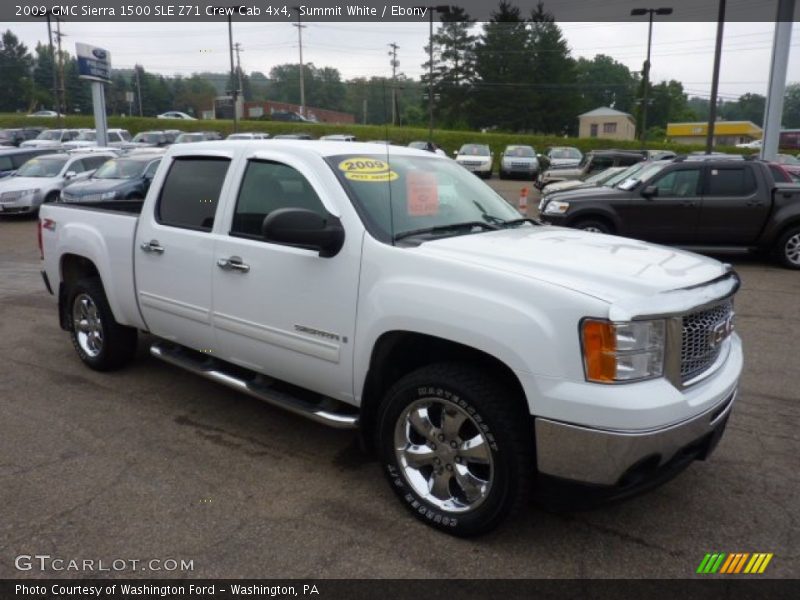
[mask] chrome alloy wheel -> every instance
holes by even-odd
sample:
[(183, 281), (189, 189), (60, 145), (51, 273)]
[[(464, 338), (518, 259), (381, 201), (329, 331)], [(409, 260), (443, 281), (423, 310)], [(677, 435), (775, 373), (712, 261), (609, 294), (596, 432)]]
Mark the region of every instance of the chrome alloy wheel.
[(412, 403), (403, 411), (396, 422), (394, 437), (396, 458), (406, 481), (421, 498), (442, 510), (455, 513), (464, 512), (477, 508), (487, 497), (491, 489), (494, 471), (492, 454), (487, 440), (477, 423), (466, 411), (452, 403), (436, 398), (423, 398)]
[(784, 248), (785, 255), (788, 261), (795, 265), (800, 266), (800, 233), (796, 233), (787, 239)]
[(96, 304), (88, 294), (82, 293), (74, 298), (72, 315), (75, 337), (80, 347), (89, 357), (94, 358), (100, 354), (103, 348), (103, 328)]

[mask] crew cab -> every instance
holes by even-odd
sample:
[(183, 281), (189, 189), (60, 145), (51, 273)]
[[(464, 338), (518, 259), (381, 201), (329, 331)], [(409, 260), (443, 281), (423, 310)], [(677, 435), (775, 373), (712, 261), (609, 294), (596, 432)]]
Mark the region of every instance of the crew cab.
[(633, 176), (611, 187), (569, 191), (553, 194), (540, 209), (543, 220), (551, 224), (604, 233), (612, 233), (648, 241), (710, 250), (730, 248), (759, 251), (770, 250), (785, 267), (800, 270), (800, 186), (793, 183), (775, 182), (776, 177), (784, 180), (785, 174), (779, 166), (753, 160), (678, 160), (672, 161), (656, 161), (641, 169)]
[(393, 491), (414, 516), (437, 529), (463, 536), (487, 532), (524, 505), (526, 496), (545, 482), (568, 480), (619, 496), (649, 488), (712, 451), (723, 432), (734, 402), (743, 362), (741, 342), (733, 330), (733, 298), (740, 280), (727, 264), (684, 251), (620, 238), (542, 225), (521, 215), (496, 193), (452, 160), (414, 149), (351, 142), (235, 141), (173, 145), (165, 154), (143, 202), (43, 205), (39, 229), (46, 287), (57, 296), (60, 322), (86, 366), (100, 371), (121, 368), (135, 358), (139, 330), (149, 333), (151, 356), (319, 422), (338, 428), (357, 428), (365, 446), (372, 446)]

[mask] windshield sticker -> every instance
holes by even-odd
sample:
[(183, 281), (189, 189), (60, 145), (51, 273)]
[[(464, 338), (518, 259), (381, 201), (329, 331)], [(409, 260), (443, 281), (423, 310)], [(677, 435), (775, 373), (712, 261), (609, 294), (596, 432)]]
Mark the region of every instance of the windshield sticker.
[(439, 206), (437, 179), (433, 173), (417, 171), (408, 171), (406, 179), (407, 214), (410, 216), (429, 216), (438, 214)]
[(399, 177), (396, 172), (389, 170), (389, 166), (387, 162), (377, 159), (366, 157), (353, 157), (340, 162), (337, 168), (344, 173), (346, 178), (353, 181), (368, 182), (381, 182), (394, 181)]

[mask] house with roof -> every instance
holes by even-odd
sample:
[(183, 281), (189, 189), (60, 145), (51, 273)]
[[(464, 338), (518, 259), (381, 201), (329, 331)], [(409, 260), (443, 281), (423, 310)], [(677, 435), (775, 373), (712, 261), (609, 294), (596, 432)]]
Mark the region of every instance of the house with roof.
[(579, 138), (598, 138), (620, 140), (634, 140), (636, 136), (636, 126), (634, 118), (631, 114), (607, 107), (600, 107), (578, 116), (579, 122)]

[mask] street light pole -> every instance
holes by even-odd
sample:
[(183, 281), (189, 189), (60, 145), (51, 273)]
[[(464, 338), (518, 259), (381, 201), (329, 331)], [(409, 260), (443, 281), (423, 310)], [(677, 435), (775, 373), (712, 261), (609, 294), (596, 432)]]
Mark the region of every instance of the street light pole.
[(297, 23), (293, 23), (293, 27), (297, 27), (298, 31), (299, 58), (300, 64), (300, 107), (301, 116), (305, 118), (306, 116), (306, 110), (304, 78), (304, 68), (302, 43), (302, 29), (307, 26), (301, 23), (301, 14), (299, 6), (294, 8), (297, 10)]
[(429, 17), (429, 71), (428, 94), (429, 124), (429, 143), (432, 143), (434, 118), (433, 101), (434, 103), (433, 84), (433, 21), (434, 13), (447, 14), (450, 12), (450, 5), (437, 5), (435, 6), (421, 6), (413, 8), (421, 8), (428, 11)]
[(647, 110), (649, 90), (649, 80), (652, 38), (653, 18), (654, 15), (667, 15), (672, 14), (673, 8), (659, 8), (655, 9), (651, 8), (637, 8), (631, 10), (631, 16), (637, 16), (648, 15), (648, 32), (647, 55), (643, 70), (643, 83), (642, 106), (641, 113), (642, 115), (640, 136), (643, 148), (646, 142), (647, 118)]

